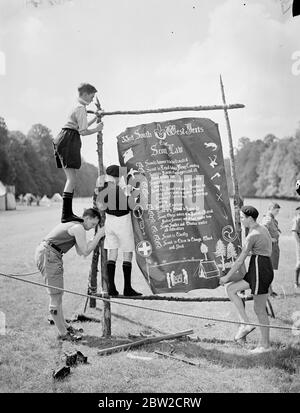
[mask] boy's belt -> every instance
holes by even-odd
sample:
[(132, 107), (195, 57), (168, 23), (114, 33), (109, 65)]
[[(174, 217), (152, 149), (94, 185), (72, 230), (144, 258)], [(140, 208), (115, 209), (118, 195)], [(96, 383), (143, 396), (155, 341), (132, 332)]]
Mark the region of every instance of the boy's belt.
[(50, 246), (60, 253), (61, 254), (63, 254), (63, 252), (60, 248), (50, 241), (46, 240), (43, 241), (45, 242)]

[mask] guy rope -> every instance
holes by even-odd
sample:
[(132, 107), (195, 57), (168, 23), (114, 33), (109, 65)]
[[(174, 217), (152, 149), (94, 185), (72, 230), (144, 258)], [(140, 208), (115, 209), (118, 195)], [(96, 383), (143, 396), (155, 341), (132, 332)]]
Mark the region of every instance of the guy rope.
[[(281, 330), (285, 330), (295, 332), (300, 332), (300, 327), (292, 326), (293, 327), (283, 326), (279, 326), (254, 323), (249, 322), (245, 323), (241, 321), (239, 321), (209, 317), (192, 314), (184, 313), (179, 312), (153, 308), (139, 305), (122, 302), (122, 300), (118, 301), (119, 300), (104, 297), (99, 294), (94, 294), (94, 295), (82, 293), (57, 287), (51, 286), (53, 288), (59, 291), (91, 299), (100, 300), (104, 302), (107, 302), (125, 306), (143, 310), (147, 310), (160, 313), (179, 316), (201, 320), (205, 320), (225, 323), (243, 325), (249, 325), (257, 327), (266, 327)], [(30, 280), (17, 277), (6, 274), (0, 272), (0, 276), (30, 284), (46, 288), (48, 288), (48, 285)]]

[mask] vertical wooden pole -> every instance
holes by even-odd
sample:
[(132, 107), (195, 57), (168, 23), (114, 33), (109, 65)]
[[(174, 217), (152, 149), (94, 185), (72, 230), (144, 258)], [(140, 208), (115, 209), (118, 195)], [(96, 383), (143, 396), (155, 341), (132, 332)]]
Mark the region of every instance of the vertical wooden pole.
[[(102, 290), (107, 293), (108, 287), (107, 262), (107, 251), (104, 247), (104, 237), (100, 241), (100, 246), (101, 264), (100, 266), (101, 270), (101, 274)], [(110, 301), (103, 301), (103, 318), (102, 337), (111, 337), (111, 305)], [(103, 152), (103, 136), (102, 131), (97, 134), (97, 141), (98, 163), (99, 177), (104, 177)], [(100, 210), (101, 218), (101, 225), (104, 225), (105, 221), (105, 212)], [(102, 179), (100, 184), (102, 188), (104, 184), (104, 179)]]
[[(100, 242), (99, 242), (93, 252), (91, 267), (89, 274), (88, 290), (88, 294), (92, 294), (97, 292), (97, 283), (98, 269)], [(89, 302), (89, 307), (91, 308), (95, 308), (96, 306), (96, 299), (90, 297)], [(97, 200), (97, 192), (95, 189), (93, 197), (93, 207), (97, 209), (96, 198)], [(95, 232), (96, 233), (97, 232), (97, 228), (96, 227)], [(86, 307), (86, 305), (84, 310), (85, 312)]]
[[(101, 274), (102, 290), (107, 293), (108, 289), (108, 280), (106, 262), (107, 264), (107, 252), (104, 248), (104, 238), (102, 238), (94, 251), (93, 256), (89, 278), (89, 286), (90, 292), (97, 292), (97, 278), (99, 254), (101, 258), (101, 266), (100, 264)], [(103, 134), (101, 130), (97, 135), (98, 170), (98, 175), (100, 179), (98, 186), (95, 190), (93, 198), (93, 204), (95, 208), (98, 208), (96, 203), (98, 190), (101, 190), (104, 184), (104, 176), (103, 153)], [(111, 306), (110, 301), (103, 301), (103, 326), (102, 333), (103, 337), (111, 337)], [(101, 225), (104, 225), (105, 221), (105, 212), (100, 210), (101, 220)], [(96, 307), (96, 299), (90, 299), (90, 307)], [(100, 111), (102, 109), (100, 103), (97, 98), (97, 107)], [(97, 121), (100, 122), (101, 118)]]
[[(231, 173), (233, 182), (234, 194), (234, 199), (235, 225), (237, 233), (241, 243), (242, 237), (242, 233), (240, 219), (240, 209), (244, 203), (240, 197), (239, 192), (238, 182), (236, 174), (235, 162), (234, 155), (232, 137), (231, 128), (227, 108), (224, 108), (224, 111), (228, 136), (230, 153), (230, 157)], [(226, 100), (225, 96), (224, 87), (221, 75), (220, 76), (220, 83), (222, 96), (223, 104), (226, 105)]]

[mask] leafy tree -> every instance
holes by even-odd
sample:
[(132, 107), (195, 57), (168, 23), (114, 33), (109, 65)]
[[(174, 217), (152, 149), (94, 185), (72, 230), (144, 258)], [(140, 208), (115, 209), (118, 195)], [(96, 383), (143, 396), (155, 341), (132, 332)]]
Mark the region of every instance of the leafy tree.
[(8, 180), (9, 166), (9, 162), (7, 154), (8, 134), (8, 130), (5, 121), (1, 116), (0, 118), (0, 180), (4, 182), (2, 183), (9, 184), (11, 183)]

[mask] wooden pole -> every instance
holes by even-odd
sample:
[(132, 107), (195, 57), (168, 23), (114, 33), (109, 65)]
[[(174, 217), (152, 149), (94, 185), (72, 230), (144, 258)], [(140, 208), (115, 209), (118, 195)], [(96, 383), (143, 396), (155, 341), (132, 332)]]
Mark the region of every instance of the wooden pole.
[[(167, 296), (151, 295), (145, 296), (147, 295), (137, 296), (129, 296), (119, 295), (112, 298), (115, 300), (123, 299), (128, 300), (132, 300), (137, 301), (135, 300), (150, 301), (162, 301), (183, 302), (227, 302), (231, 300), (227, 297), (181, 297)], [(94, 296), (101, 298), (107, 298), (107, 293), (95, 293)], [(246, 301), (253, 300), (253, 296), (251, 295), (244, 298)]]
[(156, 337), (151, 337), (140, 340), (133, 342), (116, 346), (104, 349), (98, 351), (97, 354), (101, 356), (106, 355), (125, 350), (128, 350), (134, 347), (137, 347), (143, 345), (161, 341), (166, 340), (172, 339), (188, 335), (193, 334), (193, 330), (187, 330), (189, 331), (185, 331), (177, 333)]
[[(106, 262), (107, 264), (107, 252), (104, 248), (104, 239), (102, 238), (94, 251), (93, 256), (89, 280), (89, 287), (95, 292), (97, 292), (97, 278), (99, 255), (101, 256), (101, 273), (102, 291), (107, 292), (108, 290), (108, 280)], [(95, 190), (93, 198), (93, 204), (96, 209), (97, 207), (96, 203), (98, 190), (102, 188), (104, 184), (104, 175), (103, 152), (103, 134), (101, 130), (97, 134), (97, 142), (98, 164), (98, 175), (100, 178), (98, 186)], [(105, 300), (103, 303), (103, 324), (102, 333), (103, 337), (111, 337), (111, 304), (109, 300)], [(105, 222), (105, 212), (100, 210), (101, 220), (101, 226), (103, 226)], [(96, 299), (90, 299), (90, 307), (96, 307)], [(97, 97), (97, 101), (96, 105), (98, 110), (101, 110), (101, 106)], [(100, 116), (97, 122), (101, 122), (102, 116)]]
[[(121, 110), (115, 111), (106, 111), (108, 112), (103, 111), (102, 116), (119, 115), (137, 115), (141, 114), (160, 113), (170, 112), (183, 111), (193, 111), (216, 110), (223, 110), (243, 108), (246, 106), (242, 104), (225, 104), (223, 105), (211, 105), (193, 106), (177, 107), (165, 108), (151, 109), (139, 110), (119, 111)], [(87, 113), (94, 113), (96, 112), (88, 109)]]
[(222, 96), (222, 100), (224, 105), (224, 111), (226, 123), (227, 130), (228, 134), (230, 159), (231, 173), (233, 182), (234, 192), (234, 203), (235, 221), (235, 225), (237, 233), (241, 243), (242, 237), (242, 233), (240, 219), (240, 209), (244, 203), (240, 197), (239, 192), (238, 182), (236, 172), (234, 154), (231, 129), (228, 113), (228, 108), (227, 108), (223, 82), (220, 74), (220, 83)]
[[(100, 241), (93, 252), (91, 267), (89, 274), (88, 291), (88, 295), (93, 295), (97, 293), (97, 286), (98, 266), (100, 250)], [(93, 208), (98, 209), (96, 202), (97, 196), (97, 189), (96, 187), (93, 196)], [(96, 299), (94, 298), (90, 298), (89, 301), (89, 307), (92, 308), (96, 308)], [(87, 303), (87, 301), (84, 308), (84, 312), (85, 312)], [(95, 233), (97, 233), (97, 228), (96, 226)], [(98, 169), (98, 173), (100, 173), (99, 168)]]

